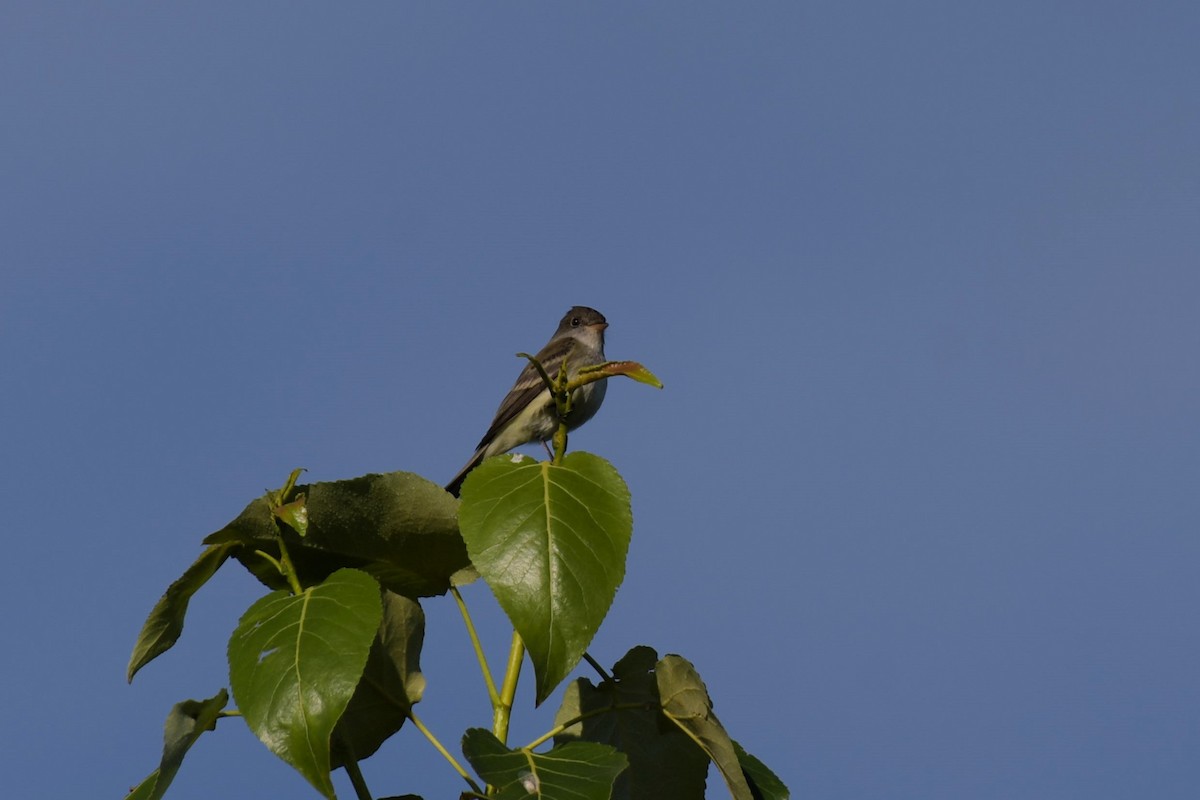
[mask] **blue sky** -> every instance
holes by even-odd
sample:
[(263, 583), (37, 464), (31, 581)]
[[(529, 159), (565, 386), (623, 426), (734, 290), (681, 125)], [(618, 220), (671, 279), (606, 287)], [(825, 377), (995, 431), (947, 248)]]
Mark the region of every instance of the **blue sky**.
[[(155, 765), (169, 706), (225, 686), (224, 641), (258, 585), (231, 568), (196, 597), (182, 642), (126, 686), (123, 671), (143, 616), (214, 531), (298, 465), (312, 481), (407, 469), (443, 482), (462, 466), (522, 363), (512, 354), (540, 347), (570, 304), (593, 305), (610, 319), (608, 355), (644, 361), (667, 389), (615, 382), (600, 414), (570, 441), (613, 462), (631, 485), (636, 523), (626, 582), (590, 652), (609, 663), (640, 642), (693, 660), (732, 733), (804, 798), (1193, 797), (1200, 782), (1199, 492), (1200, 299), (1200, 12), (1190, 3), (365, 4), (346, 8), (313, 3), (95, 4), (8, 2), (0, 13), (0, 480), (6, 512), (3, 764), (15, 797), (118, 797)], [(308, 787), (235, 721), (200, 741), (174, 783), (172, 798), (305, 796)], [(447, 743), (489, 717), (459, 620), (445, 598), (428, 602), (425, 719)], [(363, 768), (374, 792), (449, 796), (461, 787), (418, 735), (406, 729)], [(472, 600), (498, 664), (509, 639), (484, 589)], [(550, 724), (525, 691), (513, 740), (527, 742)]]

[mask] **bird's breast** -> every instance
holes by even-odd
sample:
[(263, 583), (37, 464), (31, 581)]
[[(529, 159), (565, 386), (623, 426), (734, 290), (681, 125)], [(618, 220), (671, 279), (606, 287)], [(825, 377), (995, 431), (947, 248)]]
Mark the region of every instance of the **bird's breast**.
[(572, 397), (572, 408), (567, 421), (568, 429), (573, 430), (588, 421), (597, 412), (603, 401), (607, 387), (607, 380), (603, 379), (586, 385), (576, 390)]

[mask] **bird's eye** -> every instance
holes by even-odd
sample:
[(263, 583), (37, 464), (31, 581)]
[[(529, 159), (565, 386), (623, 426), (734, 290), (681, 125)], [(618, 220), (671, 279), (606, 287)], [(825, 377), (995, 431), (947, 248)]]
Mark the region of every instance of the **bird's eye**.
[(578, 327), (581, 323), (581, 319), (578, 317), (573, 317), (571, 320), (571, 327)]

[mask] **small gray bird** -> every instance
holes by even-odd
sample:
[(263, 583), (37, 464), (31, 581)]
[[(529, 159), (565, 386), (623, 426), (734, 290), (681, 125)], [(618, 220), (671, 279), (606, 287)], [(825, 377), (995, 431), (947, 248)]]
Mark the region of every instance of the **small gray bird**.
[[(501, 404), (490, 427), (471, 458), (445, 488), (457, 497), (465, 476), (484, 459), (534, 441), (546, 441), (552, 437), (559, 424), (557, 412), (552, 396), (532, 363), (527, 363)], [(608, 325), (603, 315), (592, 308), (577, 306), (570, 309), (562, 319), (550, 340), (535, 356), (552, 380), (557, 378), (563, 359), (568, 359), (567, 378), (577, 377), (580, 367), (604, 363), (604, 332)], [(606, 379), (590, 383), (573, 391), (571, 409), (567, 422), (568, 429), (573, 430), (589, 420), (601, 406), (606, 390)]]

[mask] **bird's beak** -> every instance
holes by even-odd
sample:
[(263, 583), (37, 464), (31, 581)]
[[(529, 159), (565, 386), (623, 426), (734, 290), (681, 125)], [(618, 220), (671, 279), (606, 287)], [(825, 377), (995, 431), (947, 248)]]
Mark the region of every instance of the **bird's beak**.
[(596, 328), (602, 333), (608, 326), (608, 322), (603, 322), (601, 323), (596, 323), (588, 327)]

